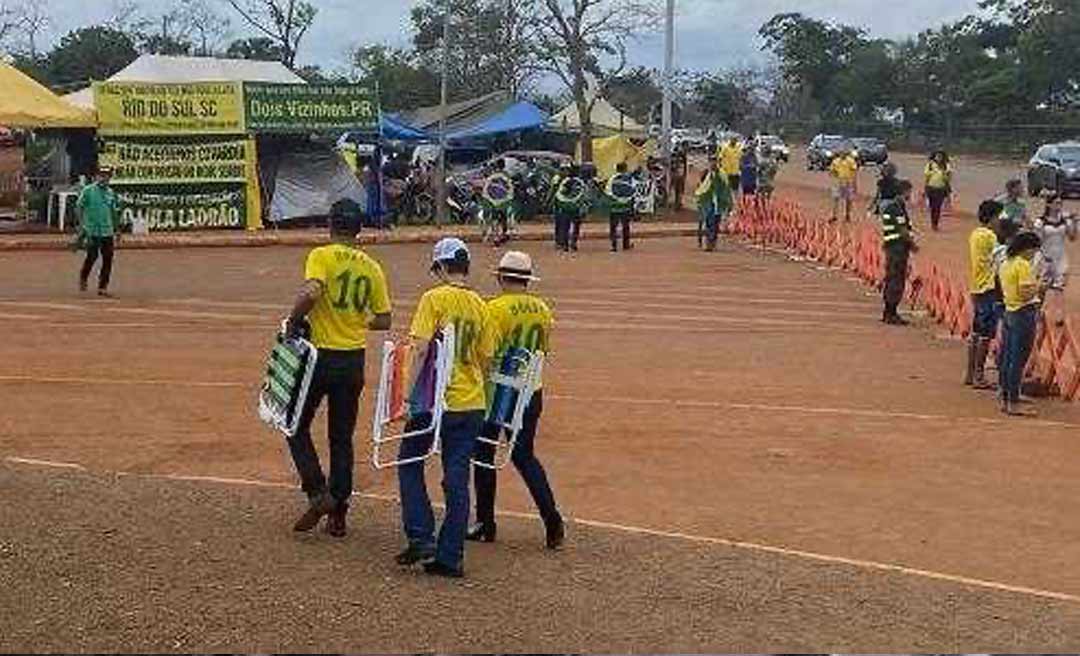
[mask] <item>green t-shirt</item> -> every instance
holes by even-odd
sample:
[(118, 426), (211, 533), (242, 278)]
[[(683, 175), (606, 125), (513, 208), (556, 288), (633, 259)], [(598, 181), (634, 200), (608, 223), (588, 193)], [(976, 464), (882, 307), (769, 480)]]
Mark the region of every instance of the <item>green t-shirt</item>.
[(92, 183), (82, 190), (76, 203), (81, 212), (81, 224), (83, 233), (91, 237), (110, 237), (114, 235), (117, 212), (117, 203), (115, 194), (111, 189)]

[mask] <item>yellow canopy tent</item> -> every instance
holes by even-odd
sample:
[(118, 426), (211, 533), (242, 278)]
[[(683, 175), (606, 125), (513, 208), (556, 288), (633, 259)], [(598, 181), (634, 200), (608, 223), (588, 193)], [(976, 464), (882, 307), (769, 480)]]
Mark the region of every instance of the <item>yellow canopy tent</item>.
[(96, 119), (93, 113), (77, 108), (61, 99), (43, 86), (7, 63), (0, 61), (0, 89), (5, 90), (0, 96), (0, 126), (31, 129), (40, 128), (96, 128)]
[[(656, 152), (657, 146), (655, 140), (649, 140), (640, 146), (635, 145), (626, 135), (615, 135), (613, 136), (593, 139), (593, 162), (596, 167), (597, 175), (603, 179), (610, 178), (615, 172), (616, 165), (620, 162), (626, 162), (628, 171), (645, 166), (648, 158)], [(581, 149), (579, 144), (577, 148), (577, 161), (581, 162)]]

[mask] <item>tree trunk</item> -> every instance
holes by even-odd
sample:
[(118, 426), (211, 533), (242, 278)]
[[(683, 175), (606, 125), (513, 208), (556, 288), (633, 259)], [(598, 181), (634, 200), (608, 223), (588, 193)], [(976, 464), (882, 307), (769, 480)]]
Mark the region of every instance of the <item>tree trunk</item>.
[(573, 92), (575, 103), (579, 112), (581, 157), (582, 163), (592, 162), (593, 158), (592, 141), (592, 131), (591, 112), (592, 104), (586, 96), (587, 85), (583, 74), (580, 69), (574, 74), (574, 87)]

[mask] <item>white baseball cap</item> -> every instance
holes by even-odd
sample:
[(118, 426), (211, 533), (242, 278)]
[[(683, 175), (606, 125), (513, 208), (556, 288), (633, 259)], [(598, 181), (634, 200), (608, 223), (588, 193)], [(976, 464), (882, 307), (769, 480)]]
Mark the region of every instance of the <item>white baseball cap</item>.
[(437, 263), (441, 261), (458, 259), (458, 252), (464, 251), (464, 259), (469, 260), (470, 256), (467, 246), (461, 239), (454, 237), (448, 237), (440, 240), (434, 245), (432, 262)]
[(495, 272), (499, 276), (521, 280), (536, 281), (541, 280), (533, 274), (533, 267), (531, 257), (526, 253), (518, 251), (508, 251), (503, 255)]

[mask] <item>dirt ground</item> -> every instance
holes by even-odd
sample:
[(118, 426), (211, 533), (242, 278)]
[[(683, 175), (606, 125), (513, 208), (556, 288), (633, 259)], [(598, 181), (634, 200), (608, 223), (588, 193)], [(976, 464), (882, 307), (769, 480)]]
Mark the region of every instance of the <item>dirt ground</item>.
[[(469, 547), (464, 582), (432, 581), (398, 569), (391, 560), (401, 542), (393, 473), (368, 468), (370, 393), (357, 436), (357, 501), (347, 540), (292, 536), (289, 523), (302, 506), (282, 440), (256, 420), (254, 402), (266, 348), (299, 280), (304, 250), (280, 248), (120, 252), (113, 302), (84, 298), (74, 291), (75, 257), (65, 252), (7, 253), (0, 260), (0, 320), (6, 337), (0, 344), (0, 497), (0, 651), (864, 651), (1069, 651), (1080, 647), (1080, 530), (1074, 512), (1080, 480), (1075, 444), (1080, 408), (1056, 402), (1039, 403), (1039, 420), (1006, 420), (991, 397), (960, 387), (963, 347), (929, 326), (901, 329), (881, 326), (878, 298), (845, 275), (730, 243), (711, 255), (694, 250), (692, 239), (649, 239), (629, 253), (610, 254), (599, 241), (569, 259), (530, 243), (558, 318), (538, 447), (564, 512), (572, 519), (568, 549), (554, 555), (541, 549), (542, 530), (517, 474), (502, 476), (500, 543)], [(370, 249), (390, 274), (397, 326), (403, 327), (427, 282), (425, 245), (381, 245)], [(496, 251), (477, 247), (476, 285), (490, 293)], [(368, 381), (376, 380), (374, 347), (369, 355)]]

